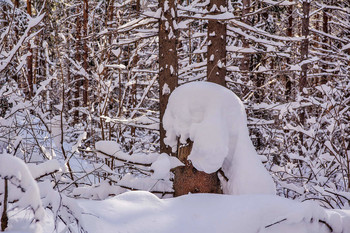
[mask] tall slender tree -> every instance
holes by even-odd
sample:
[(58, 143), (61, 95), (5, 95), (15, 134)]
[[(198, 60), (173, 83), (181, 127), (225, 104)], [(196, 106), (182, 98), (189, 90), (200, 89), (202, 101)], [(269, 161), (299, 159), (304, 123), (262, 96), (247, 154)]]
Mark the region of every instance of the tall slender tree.
[[(301, 49), (301, 61), (305, 61), (308, 57), (309, 51), (309, 33), (310, 29), (309, 28), (310, 18), (309, 14), (310, 10), (310, 1), (306, 0), (303, 0), (302, 5), (302, 20), (301, 24), (302, 30), (301, 36), (302, 34)], [(302, 91), (307, 85), (307, 76), (308, 66), (305, 62), (301, 67), (301, 74), (299, 82), (299, 90)]]
[[(224, 22), (217, 20), (209, 20), (208, 25), (208, 38), (207, 61), (207, 80), (221, 85), (225, 87), (226, 65), (226, 25)], [(208, 10), (211, 14), (215, 15), (216, 14), (221, 13), (220, 9), (227, 9), (226, 0), (211, 0), (208, 6)]]
[[(76, 20), (76, 34), (76, 45), (75, 58), (76, 62), (80, 63), (81, 59), (81, 23), (79, 6), (78, 4), (76, 7), (76, 15), (77, 13)], [(75, 80), (74, 105), (75, 109), (76, 107), (74, 114), (74, 121), (76, 124), (79, 120), (79, 112), (78, 108), (80, 107), (80, 95), (81, 79), (81, 75), (77, 74), (75, 76)]]
[[(185, 166), (177, 168), (174, 171), (175, 176), (173, 184), (175, 196), (184, 195), (188, 193), (222, 193), (220, 181), (216, 172), (209, 174), (196, 169), (187, 158), (191, 152), (193, 141), (188, 140), (186, 145), (179, 145), (177, 157), (186, 165)], [(208, 38), (207, 61), (207, 80), (221, 85), (225, 86), (226, 66), (226, 24), (223, 23), (216, 19), (209, 20), (207, 34)], [(208, 6), (208, 11), (214, 16), (221, 12), (221, 10), (226, 8), (226, 0), (211, 0)]]
[[(27, 89), (28, 93), (28, 97), (31, 98), (33, 95), (33, 54), (32, 56), (33, 51), (31, 47), (31, 43), (29, 41), (28, 43), (28, 47), (30, 55), (27, 58), (27, 84), (28, 88)], [(31, 0), (27, 0), (27, 14), (30, 16), (32, 16), (32, 5)]]
[[(82, 26), (83, 31), (82, 33), (83, 41), (82, 39), (83, 45), (83, 67), (87, 72), (88, 68), (88, 47), (87, 43), (88, 29), (88, 11), (89, 9), (88, 0), (84, 0), (83, 3), (83, 28)], [(88, 103), (88, 81), (89, 83), (88, 77), (85, 76), (83, 82), (83, 103), (84, 107), (86, 107)]]
[(159, 6), (162, 10), (162, 14), (159, 20), (159, 92), (160, 114), (160, 151), (170, 154), (172, 153), (170, 148), (166, 146), (163, 140), (165, 137), (165, 131), (163, 127), (163, 123), (162, 119), (167, 105), (170, 94), (176, 87), (178, 84), (178, 70), (177, 47), (177, 39), (176, 18), (176, 0), (159, 0)]
[[(243, 76), (244, 76), (248, 77), (248, 73), (250, 69), (250, 61), (251, 55), (248, 53), (244, 53), (242, 58), (241, 60), (240, 69), (242, 73), (243, 71)], [(251, 4), (250, 0), (243, 0), (242, 3), (243, 7), (242, 10), (242, 14), (243, 22), (247, 24), (249, 24), (248, 16), (247, 15), (250, 11), (250, 4)], [(247, 39), (243, 37), (242, 42), (242, 47), (247, 48), (249, 48), (249, 43)]]

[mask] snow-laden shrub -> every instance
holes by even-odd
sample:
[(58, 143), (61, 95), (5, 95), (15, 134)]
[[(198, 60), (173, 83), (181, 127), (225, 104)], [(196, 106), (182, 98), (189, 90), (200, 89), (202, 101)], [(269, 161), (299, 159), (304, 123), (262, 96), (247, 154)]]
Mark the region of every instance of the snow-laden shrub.
[(305, 121), (304, 125), (298, 124), (300, 113), (300, 105), (295, 104), (287, 106), (280, 114), (284, 130), (283, 140), (285, 143), (285, 151), (280, 158), (280, 163), (273, 166), (272, 170), (277, 175), (279, 183), (283, 189), (283, 193), (287, 196), (302, 199), (316, 199), (324, 206), (331, 208), (348, 208), (350, 201), (349, 160), (350, 154), (349, 148), (350, 142), (349, 119), (350, 121), (349, 100), (350, 93), (349, 88), (350, 82), (344, 80), (344, 82), (335, 81), (325, 84), (317, 86), (309, 91), (307, 96), (301, 97), (301, 102), (304, 106)]
[[(19, 213), (24, 210), (31, 212), (27, 225), (20, 226), (26, 228), (32, 224), (43, 220), (45, 214), (40, 197), (40, 194), (38, 186), (25, 163), (20, 159), (8, 154), (0, 154), (0, 200), (1, 206), (0, 210), (3, 230), (7, 228), (14, 229), (18, 228), (18, 223), (11, 222), (11, 216)], [(40, 225), (36, 224), (36, 232), (39, 232)]]

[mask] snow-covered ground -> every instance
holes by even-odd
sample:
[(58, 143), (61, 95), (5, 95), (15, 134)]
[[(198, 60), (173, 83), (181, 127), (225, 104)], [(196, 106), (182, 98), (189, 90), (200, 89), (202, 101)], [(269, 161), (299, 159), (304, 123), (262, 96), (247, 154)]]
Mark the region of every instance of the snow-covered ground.
[[(63, 170), (58, 160), (52, 159), (38, 165), (27, 165), (20, 159), (9, 154), (0, 154), (0, 197), (8, 196), (9, 210), (9, 225), (5, 232), (18, 233), (83, 232), (90, 233), (186, 233), (304, 233), (350, 233), (350, 210), (330, 210), (320, 207), (316, 202), (310, 201), (302, 203), (274, 195), (275, 187), (273, 180), (262, 164), (249, 138), (245, 111), (242, 103), (237, 96), (227, 89), (216, 84), (200, 82), (181, 85), (172, 93), (164, 118), (164, 125), (167, 132), (166, 143), (175, 149), (177, 145), (177, 137), (184, 143), (189, 137), (193, 142), (193, 149), (188, 158), (197, 169), (209, 173), (222, 169), (228, 178), (228, 182), (222, 182), (224, 193), (233, 195), (205, 194), (188, 194), (180, 197), (160, 199), (149, 191), (130, 191), (120, 194), (126, 190), (121, 186), (132, 185), (138, 189), (149, 190), (159, 184), (161, 190), (172, 191), (170, 179), (170, 168), (184, 165), (178, 160), (165, 154), (136, 154), (130, 155), (122, 151), (118, 143), (111, 141), (98, 141), (95, 146), (99, 156), (111, 156), (121, 163), (127, 162), (149, 167), (143, 173), (150, 175), (140, 178), (127, 174), (116, 183), (120, 186), (117, 190), (107, 182), (99, 183), (94, 193), (88, 191), (87, 187), (80, 187), (66, 193), (53, 189), (50, 179), (38, 182), (34, 179)], [(105, 199), (99, 200), (69, 198), (65, 194), (88, 198)], [(76, 151), (84, 135), (82, 135), (71, 151)], [(0, 208), (0, 215), (5, 209), (3, 204)], [(108, 172), (112, 174), (116, 171), (104, 168)], [(119, 194), (114, 197), (108, 197), (112, 194)]]
[[(330, 232), (331, 228), (335, 232), (350, 233), (350, 211), (326, 210), (311, 202), (301, 203), (273, 195), (241, 195), (237, 196), (210, 194), (191, 194), (175, 198), (161, 199), (146, 191), (134, 191), (122, 194), (112, 198), (101, 201), (87, 200), (81, 200), (77, 201), (83, 212), (82, 216), (83, 220), (82, 224), (86, 231), (90, 233), (163, 233), (211, 233), (215, 232), (224, 233), (256, 233), (260, 232), (273, 233), (315, 233)], [(43, 227), (44, 233), (53, 232), (52, 220), (47, 218)]]

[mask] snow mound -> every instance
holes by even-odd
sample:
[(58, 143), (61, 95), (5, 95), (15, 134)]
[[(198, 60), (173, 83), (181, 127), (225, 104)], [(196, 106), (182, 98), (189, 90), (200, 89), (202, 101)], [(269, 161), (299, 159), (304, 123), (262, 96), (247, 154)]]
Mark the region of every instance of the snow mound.
[[(9, 224), (8, 229), (14, 228), (17, 223), (11, 222), (14, 214), (9, 211), (13, 210), (17, 214), (21, 212), (20, 210), (24, 210), (28, 209), (32, 211), (34, 219), (31, 221), (35, 223), (44, 219), (45, 215), (45, 211), (42, 205), (38, 185), (32, 176), (26, 164), (20, 159), (11, 155), (7, 154), (0, 154), (0, 195), (1, 199), (0, 204), (4, 197), (2, 196), (5, 192), (4, 183), (4, 179), (8, 180), (8, 203), (13, 203), (12, 208), (7, 212), (13, 214), (9, 216)], [(37, 232), (41, 232), (41, 226), (37, 223), (35, 227)], [(0, 208), (2, 210), (2, 205), (0, 205)]]
[(77, 201), (86, 214), (84, 216), (88, 233), (94, 233), (101, 232), (106, 233), (119, 232), (137, 233), (139, 232), (166, 233), (192, 232), (211, 233), (215, 232), (226, 233), (238, 232), (243, 233), (323, 233), (330, 232), (330, 228), (335, 232), (350, 233), (350, 228), (347, 228), (349, 213), (340, 214), (333, 210), (326, 210), (313, 203), (302, 203), (271, 195), (243, 195), (239, 196), (208, 194), (197, 194), (185, 195), (176, 198), (160, 199), (148, 192), (142, 191), (133, 191), (122, 194), (110, 199), (101, 201), (81, 200)]
[(164, 141), (175, 152), (177, 148), (177, 137), (179, 137), (181, 143), (185, 143), (188, 138), (193, 141), (193, 147), (191, 153), (188, 158), (197, 169), (209, 173), (213, 173), (222, 168), (229, 182), (222, 180), (224, 193), (233, 194), (253, 194), (258, 193), (271, 194), (275, 194), (275, 186), (272, 179), (262, 164), (255, 150), (249, 137), (245, 110), (242, 101), (232, 92), (226, 88), (214, 83), (204, 82), (191, 82), (183, 85), (175, 89), (171, 95), (163, 119), (163, 124), (166, 131), (166, 137)]

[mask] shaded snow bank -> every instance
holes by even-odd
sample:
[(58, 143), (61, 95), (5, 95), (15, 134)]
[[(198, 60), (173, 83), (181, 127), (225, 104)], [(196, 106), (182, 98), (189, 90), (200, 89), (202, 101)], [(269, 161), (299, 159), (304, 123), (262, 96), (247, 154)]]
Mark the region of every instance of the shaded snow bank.
[(174, 90), (170, 97), (163, 120), (164, 127), (166, 131), (166, 137), (164, 141), (175, 152), (177, 148), (177, 137), (179, 137), (181, 143), (185, 143), (188, 138), (193, 141), (193, 147), (191, 153), (188, 158), (197, 169), (211, 174), (221, 168), (229, 179), (228, 182), (222, 181), (223, 189), (224, 193), (233, 194), (255, 194), (260, 193), (271, 194), (275, 194), (275, 186), (272, 179), (262, 164), (257, 154), (249, 137), (245, 110), (241, 100), (232, 92), (228, 89), (214, 83), (206, 82), (193, 82), (182, 85)]
[(330, 232), (330, 228), (335, 232), (350, 233), (350, 211), (344, 211), (326, 210), (310, 202), (302, 203), (271, 195), (242, 195), (238, 196), (207, 194), (199, 194), (185, 195), (180, 197), (167, 199), (160, 199), (148, 192), (138, 191), (125, 193), (110, 199), (101, 201), (80, 200), (79, 205), (84, 209), (87, 231), (91, 233), (101, 232), (106, 233), (123, 232), (136, 233), (140, 232), (165, 233), (192, 232), (211, 233), (215, 232), (226, 233), (238, 232), (243, 233), (281, 233), (317, 233)]

